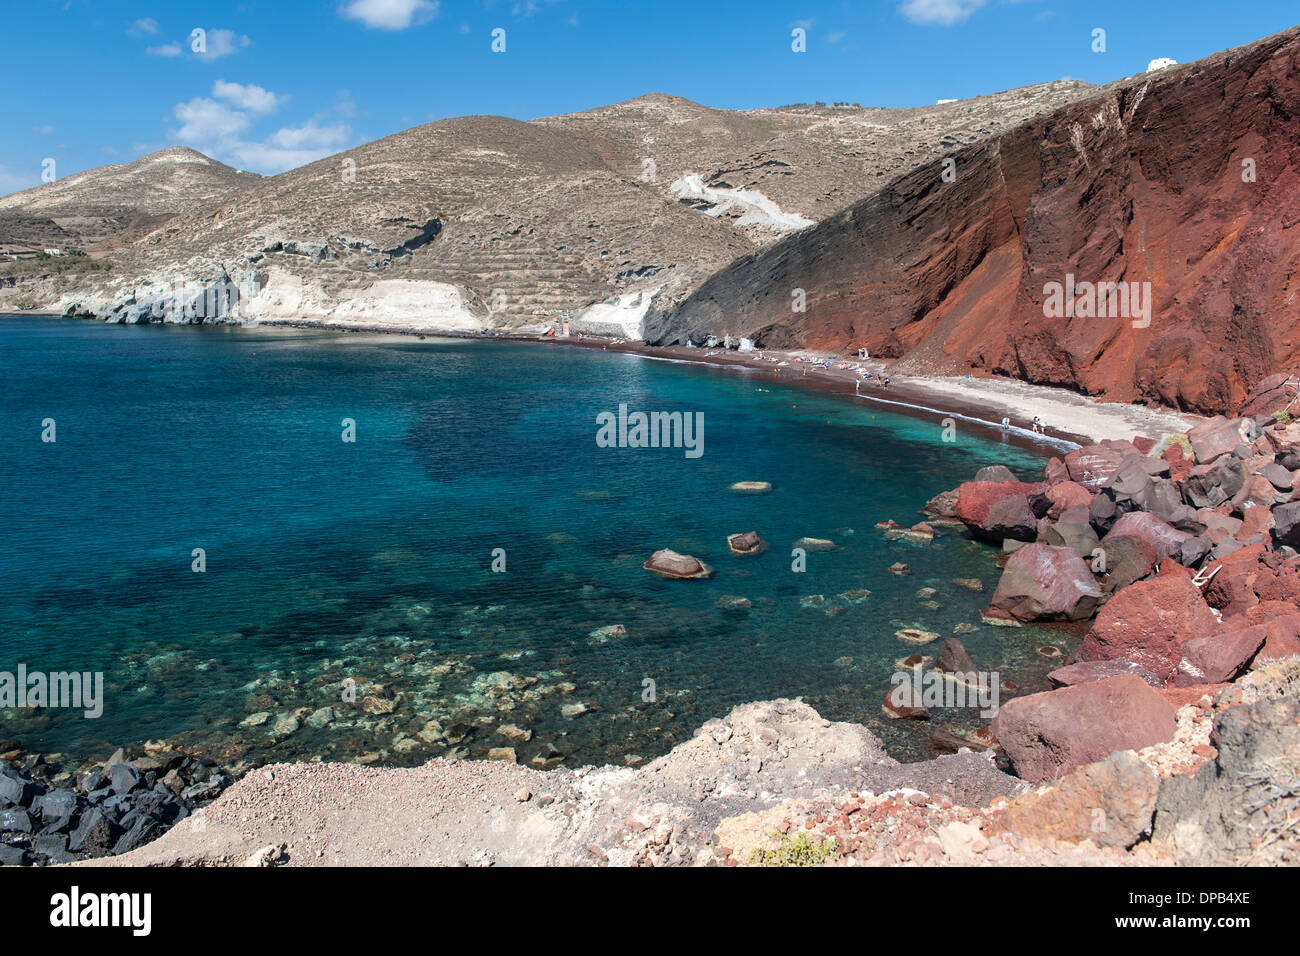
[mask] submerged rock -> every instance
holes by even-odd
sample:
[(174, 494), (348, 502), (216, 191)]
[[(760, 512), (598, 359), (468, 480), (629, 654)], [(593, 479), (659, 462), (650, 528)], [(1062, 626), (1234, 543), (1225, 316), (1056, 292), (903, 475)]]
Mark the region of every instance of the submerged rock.
[(802, 537), (795, 541), (793, 547), (801, 549), (808, 552), (822, 552), (834, 550), (835, 546), (834, 542), (828, 539), (824, 539), (809, 537)]
[(622, 624), (611, 624), (593, 630), (589, 633), (589, 637), (593, 643), (606, 643), (612, 640), (622, 638), (628, 636), (628, 629)]
[(906, 628), (895, 631), (895, 637), (900, 640), (910, 644), (921, 645), (928, 644), (938, 640), (941, 635), (937, 633), (916, 628)]
[(922, 702), (921, 697), (912, 683), (906, 682), (894, 685), (886, 696), (885, 700), (882, 704), (882, 711), (886, 716), (896, 719), (929, 719), (929, 712)]
[(743, 556), (755, 554), (761, 551), (765, 544), (755, 530), (743, 533), (728, 535), (727, 540), (729, 549), (733, 554)]

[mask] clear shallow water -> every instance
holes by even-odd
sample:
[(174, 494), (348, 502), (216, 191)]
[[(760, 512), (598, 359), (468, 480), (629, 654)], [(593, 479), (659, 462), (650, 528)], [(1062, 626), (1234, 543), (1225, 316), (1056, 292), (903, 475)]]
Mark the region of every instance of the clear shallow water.
[[(925, 723), (886, 720), (880, 710), (896, 659), (918, 650), (893, 636), (904, 625), (951, 635), (959, 624), (974, 660), (1029, 690), (1050, 666), (1035, 648), (1063, 636), (1047, 629), (983, 627), (977, 613), (998, 580), (994, 551), (949, 531), (927, 547), (885, 539), (873, 526), (888, 517), (910, 525), (927, 499), (997, 461), (1028, 477), (1042, 467), (1033, 453), (965, 433), (945, 444), (937, 421), (898, 415), (852, 400), (773, 385), (748, 376), (624, 355), (549, 346), (226, 328), (116, 327), (54, 319), (0, 318), (0, 669), (104, 671), (106, 710), (96, 721), (65, 711), (0, 711), (0, 736), (79, 759), (127, 743), (176, 736), (225, 760), (335, 759), (410, 764), (447, 752), (476, 757), (511, 743), (496, 731), (509, 723), (532, 735), (513, 742), (521, 761), (555, 750), (570, 764), (657, 756), (739, 702), (801, 694), (827, 717), (866, 722), (902, 757), (922, 757)], [(704, 412), (704, 455), (689, 460), (680, 449), (599, 449), (595, 416), (622, 403), (631, 410)], [(640, 567), (661, 546), (692, 553), (717, 569), (709, 581), (662, 581)], [(791, 573), (790, 546), (802, 535), (834, 539), (836, 551), (809, 554), (806, 573)], [(770, 546), (758, 557), (731, 557), (725, 535), (756, 529)], [(727, 488), (738, 480), (772, 481), (772, 494), (741, 497)], [(42, 419), (56, 419), (57, 443), (40, 442)], [(192, 548), (206, 549), (206, 573), (191, 572)], [(341, 441), (341, 419), (356, 420), (356, 443)], [(493, 548), (506, 549), (506, 573), (491, 572)], [(616, 623), (628, 633), (603, 640), (590, 632)], [(862, 587), (874, 593), (859, 604), (835, 596)], [(988, 592), (972, 593), (952, 579), (980, 578)], [(728, 595), (749, 598), (750, 609), (718, 607)], [(357, 682), (356, 703), (340, 699), (346, 678)], [(300, 709), (334, 708), (309, 725)], [(887, 572), (896, 560), (912, 567), (904, 578)], [(819, 593), (827, 603), (807, 608), (800, 598)], [(644, 680), (655, 681), (655, 701), (643, 700)], [(588, 712), (564, 717), (562, 707), (581, 703)]]

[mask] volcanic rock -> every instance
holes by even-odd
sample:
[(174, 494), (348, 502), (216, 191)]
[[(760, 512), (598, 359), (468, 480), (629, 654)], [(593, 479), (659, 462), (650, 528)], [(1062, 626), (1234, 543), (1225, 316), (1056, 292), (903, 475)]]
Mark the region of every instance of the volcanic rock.
[(1176, 686), (1188, 686), (1200, 684), (1229, 682), (1244, 672), (1267, 638), (1268, 630), (1266, 626), (1257, 626), (1193, 639), (1185, 644), (1174, 682)]
[(763, 548), (763, 542), (755, 531), (744, 532), (744, 533), (729, 535), (727, 539), (728, 547), (733, 554), (745, 556), (757, 553)]
[(1190, 640), (1212, 634), (1218, 627), (1218, 621), (1198, 589), (1184, 573), (1180, 574), (1161, 574), (1152, 579), (1135, 583), (1117, 592), (1100, 612), (1078, 651), (1084, 661), (1128, 660), (1146, 668), (1164, 682), (1172, 680), (1182, 657), (1182, 647)]
[(991, 602), (991, 607), (1007, 612), (1019, 620), (1081, 620), (1090, 616), (1096, 608), (1102, 593), (1089, 569), (1074, 549), (1043, 544), (1030, 544), (1020, 549), (1009, 558)]
[(1105, 679), (1123, 674), (1132, 674), (1139, 677), (1150, 686), (1157, 689), (1163, 686), (1163, 682), (1147, 668), (1128, 660), (1115, 659), (1099, 661), (1081, 661), (1058, 668), (1048, 673), (1047, 678), (1055, 686), (1060, 687), (1071, 686)]
[(1172, 739), (1176, 729), (1174, 710), (1160, 695), (1135, 674), (1124, 674), (1057, 690), (1015, 698), (1003, 704), (993, 722), (993, 734), (1002, 745), (1018, 775), (1034, 784), (1062, 777), (1073, 768), (1103, 759), (1113, 752), (1142, 748)]
[(673, 579), (696, 579), (709, 577), (713, 570), (707, 565), (692, 556), (684, 555), (668, 549), (662, 549), (653, 554), (642, 567), (663, 577)]

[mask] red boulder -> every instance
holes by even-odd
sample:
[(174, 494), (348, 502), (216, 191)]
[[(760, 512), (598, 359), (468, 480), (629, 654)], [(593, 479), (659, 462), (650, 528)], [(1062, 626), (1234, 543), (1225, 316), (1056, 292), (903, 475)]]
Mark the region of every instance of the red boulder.
[(1261, 625), (1194, 639), (1186, 643), (1174, 682), (1178, 686), (1190, 686), (1208, 683), (1223, 683), (1233, 680), (1244, 671), (1266, 641), (1268, 627)]
[(1133, 673), (1013, 699), (1002, 706), (994, 719), (992, 729), (1019, 776), (1035, 784), (1059, 778), (1074, 768), (1100, 760), (1116, 751), (1139, 749), (1172, 739), (1176, 730), (1175, 711), (1154, 689)]
[(1092, 615), (1101, 597), (1101, 591), (1092, 572), (1073, 548), (1036, 543), (1024, 546), (1010, 556), (991, 602), (992, 607), (1006, 612), (1020, 620), (1082, 620)]
[(1123, 659), (1132, 661), (1148, 669), (1164, 682), (1172, 681), (1182, 657), (1182, 648), (1188, 641), (1213, 634), (1219, 628), (1218, 620), (1190, 579), (1184, 574), (1161, 574), (1151, 579), (1135, 583), (1117, 592), (1101, 611), (1080, 648), (1080, 659), (1092, 661)]
[(1027, 483), (1016, 481), (972, 481), (959, 485), (955, 514), (975, 535), (1000, 542), (1007, 537), (1030, 541), (1035, 537), (1037, 516), (1030, 499), (1045, 501), (1044, 494), (1048, 486), (1044, 483)]

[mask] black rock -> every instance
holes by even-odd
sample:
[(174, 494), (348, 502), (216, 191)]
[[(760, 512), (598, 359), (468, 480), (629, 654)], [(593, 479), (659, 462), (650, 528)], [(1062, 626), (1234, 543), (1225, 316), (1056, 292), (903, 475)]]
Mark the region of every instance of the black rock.
[(101, 802), (100, 805), (103, 810), (111, 815), (117, 815), (130, 809), (131, 805), (130, 797), (127, 795), (118, 795), (114, 794)]
[(1275, 525), (1273, 533), (1278, 545), (1300, 548), (1300, 501), (1285, 503), (1275, 506), (1272, 510)]
[(181, 795), (185, 800), (198, 801), (213, 798), (220, 794), (224, 784), (220, 777), (215, 775), (202, 783), (197, 783), (183, 791)]
[(162, 834), (163, 828), (160, 822), (150, 817), (142, 815), (136, 818), (131, 827), (117, 840), (112, 849), (113, 855), (119, 855), (135, 849), (154, 839)]
[(51, 834), (34, 837), (32, 841), (32, 849), (35, 854), (50, 858), (51, 862), (58, 863), (74, 862), (75, 858), (68, 852), (68, 836), (61, 834)]
[(78, 788), (88, 793), (99, 790), (109, 785), (109, 781), (102, 769), (96, 768), (83, 775)]
[(76, 828), (70, 836), (68, 848), (71, 852), (97, 856), (106, 854), (122, 830), (97, 808), (91, 808), (83, 813)]
[(124, 795), (141, 785), (141, 774), (133, 765), (125, 763), (116, 763), (111, 766), (109, 774), (114, 792), (119, 795)]
[(1194, 508), (1212, 508), (1232, 498), (1246, 483), (1241, 461), (1224, 457), (1217, 460), (1213, 465), (1197, 465), (1184, 482), (1183, 491), (1186, 502)]
[(133, 810), (138, 813), (144, 813), (157, 816), (163, 805), (163, 797), (151, 790), (150, 791), (138, 792), (133, 795), (132, 804)]
[(27, 811), (17, 808), (5, 810), (0, 810), (0, 832), (29, 833), (33, 832), (33, 821), (31, 816)]
[(31, 773), (45, 765), (45, 759), (43, 755), (39, 754), (26, 754), (19, 763), (24, 771)]
[(70, 790), (56, 789), (48, 792), (33, 802), (33, 809), (39, 809), (43, 821), (47, 824), (60, 820), (66, 821), (77, 811), (78, 801), (76, 793)]
[(1100, 536), (1104, 536), (1119, 518), (1120, 512), (1115, 500), (1104, 490), (1093, 497), (1089, 507), (1090, 519), (1093, 527)]
[(25, 850), (21, 848), (2, 844), (0, 844), (0, 866), (22, 866), (28, 864), (28, 856)]
[(1187, 567), (1193, 567), (1199, 564), (1211, 551), (1212, 545), (1207, 537), (1201, 536), (1187, 539), (1182, 544), (1179, 559), (1181, 564)]
[(184, 753), (173, 751), (167, 751), (156, 754), (146, 756), (132, 762), (138, 769), (145, 774), (152, 772), (158, 775), (164, 774), (187, 759)]
[(38, 793), (38, 789), (33, 782), (20, 776), (9, 768), (4, 768), (9, 771), (0, 770), (0, 801), (6, 801), (8, 805), (14, 806), (29, 807)]

